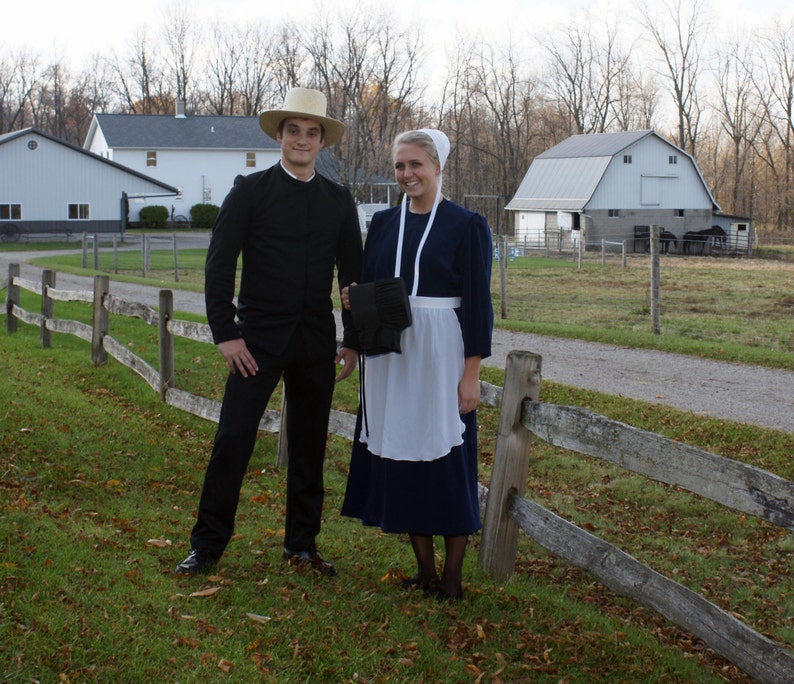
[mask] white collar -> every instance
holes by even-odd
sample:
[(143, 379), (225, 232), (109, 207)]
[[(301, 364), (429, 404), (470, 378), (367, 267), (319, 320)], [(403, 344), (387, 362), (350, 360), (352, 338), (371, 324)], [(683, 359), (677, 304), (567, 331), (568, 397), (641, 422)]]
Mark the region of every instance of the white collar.
[(281, 160), (278, 161), (284, 171), (290, 176), (296, 180), (303, 182), (310, 182), (316, 175), (316, 171), (313, 171), (312, 176), (305, 181), (303, 181), (300, 179), (286, 168)]

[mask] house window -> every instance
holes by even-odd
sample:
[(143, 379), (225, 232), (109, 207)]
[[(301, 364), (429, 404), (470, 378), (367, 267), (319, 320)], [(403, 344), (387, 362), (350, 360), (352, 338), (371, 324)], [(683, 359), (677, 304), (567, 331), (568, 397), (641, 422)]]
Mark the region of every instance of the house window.
[(146, 160), (146, 167), (157, 167), (157, 151), (147, 151)]
[(88, 220), (90, 217), (90, 208), (88, 203), (70, 203), (68, 206), (68, 220)]
[(21, 204), (0, 204), (0, 220), (22, 220)]
[(610, 209), (609, 208), (608, 213), (609, 218), (619, 218), (620, 216), (620, 210), (618, 209)]
[(256, 152), (246, 152), (246, 167), (256, 168)]
[(677, 217), (684, 217), (685, 215), (685, 210), (683, 209), (675, 209), (674, 212), (674, 216)]
[(624, 155), (623, 158), (623, 163), (626, 164), (631, 164), (632, 162), (632, 155)]
[(672, 165), (678, 164), (677, 163), (677, 155), (670, 155), (668, 158), (668, 163)]

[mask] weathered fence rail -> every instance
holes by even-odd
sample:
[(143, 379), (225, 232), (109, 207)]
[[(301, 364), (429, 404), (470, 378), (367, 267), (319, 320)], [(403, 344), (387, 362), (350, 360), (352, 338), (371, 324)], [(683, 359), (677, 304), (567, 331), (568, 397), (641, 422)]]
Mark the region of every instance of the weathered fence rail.
[[(528, 471), (532, 435), (558, 446), (598, 458), (654, 480), (670, 484), (790, 530), (794, 529), (794, 483), (770, 473), (574, 407), (550, 405), (538, 401), (541, 378), (541, 357), (516, 350), (508, 355), (503, 388), (481, 382), (483, 402), (500, 408), (493, 472), (490, 487), (479, 486), (484, 515), (479, 564), (494, 578), (506, 580), (513, 574), (519, 530), (565, 561), (592, 574), (613, 591), (654, 610), (678, 626), (701, 638), (707, 645), (763, 684), (794, 684), (794, 655), (693, 591), (651, 569), (617, 547), (594, 536), (523, 496)], [(91, 342), (93, 363), (104, 363), (108, 355), (134, 370), (170, 405), (217, 423), (221, 403), (175, 388), (174, 336), (212, 344), (208, 325), (173, 319), (172, 292), (161, 290), (159, 311), (143, 304), (123, 300), (110, 295), (108, 276), (96, 276), (93, 292), (57, 290), (53, 271), (44, 271), (41, 284), (20, 278), (18, 264), (11, 264), (7, 283), (6, 326), (9, 334), (17, 330), (17, 320), (41, 327), (41, 345), (49, 346), (49, 332), (66, 332)], [(159, 369), (154, 368), (108, 334), (108, 314), (133, 316), (159, 328)], [(93, 325), (54, 318), (53, 302), (69, 300), (93, 303)], [(356, 417), (333, 410), (328, 431), (352, 440)], [(19, 305), (21, 287), (42, 296), (42, 313), (25, 312)], [(266, 410), (259, 429), (279, 433), (285, 411)], [(279, 440), (279, 461), (285, 457), (285, 443)]]

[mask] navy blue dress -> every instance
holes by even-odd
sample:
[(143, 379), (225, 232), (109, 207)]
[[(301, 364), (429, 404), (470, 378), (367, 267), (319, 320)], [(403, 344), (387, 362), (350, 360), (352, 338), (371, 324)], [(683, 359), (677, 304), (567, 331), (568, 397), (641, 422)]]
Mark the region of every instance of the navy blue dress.
[[(463, 442), (441, 458), (429, 461), (392, 460), (372, 454), (359, 439), (363, 420), (359, 410), (345, 497), (341, 511), (343, 515), (360, 519), (365, 525), (378, 526), (385, 532), (452, 536), (472, 534), (481, 528), (477, 478), (478, 458), (476, 411), (461, 416), (464, 425)], [(465, 356), (490, 356), (493, 313), (490, 291), (492, 248), (491, 233), (485, 218), (448, 200), (442, 200), (420, 258), (418, 297), (461, 297), (461, 306), (456, 312), (461, 328)], [(374, 214), (365, 246), (362, 283), (394, 275), (400, 213), (400, 206)], [(415, 256), (429, 216), (408, 213), (406, 217), (401, 274), (410, 293), (413, 286)], [(417, 398), (421, 397), (422, 387), (416, 387)]]

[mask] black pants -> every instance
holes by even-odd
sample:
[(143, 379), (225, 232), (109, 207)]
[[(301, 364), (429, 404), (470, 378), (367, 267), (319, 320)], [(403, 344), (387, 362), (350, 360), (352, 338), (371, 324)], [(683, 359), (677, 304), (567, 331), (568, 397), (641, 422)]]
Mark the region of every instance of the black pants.
[(242, 482), (253, 450), (259, 423), (272, 393), (283, 374), (287, 401), (287, 431), (288, 447), (287, 498), (284, 546), (295, 551), (311, 549), (320, 530), (324, 494), (323, 469), (329, 418), (336, 370), (333, 358), (310, 359), (306, 357), (302, 341), (296, 340), (281, 357), (270, 357), (251, 350), (260, 368), (256, 375), (245, 378), (238, 374), (230, 374), (227, 381), (217, 433), (205, 476), (196, 523), (191, 534), (191, 546), (220, 557), (232, 536)]

